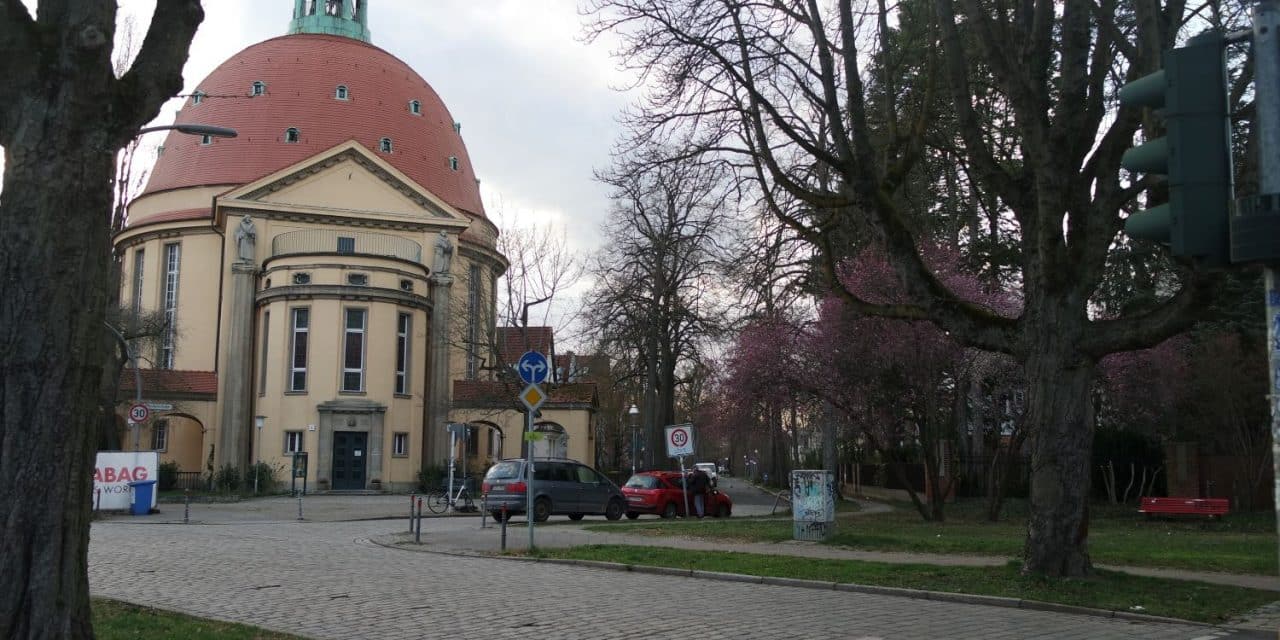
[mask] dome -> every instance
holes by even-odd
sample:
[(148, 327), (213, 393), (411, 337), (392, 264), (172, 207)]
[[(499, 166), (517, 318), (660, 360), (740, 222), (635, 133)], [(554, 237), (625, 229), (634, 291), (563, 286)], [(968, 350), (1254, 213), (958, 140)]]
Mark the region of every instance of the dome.
[(240, 136), (203, 144), (200, 137), (171, 132), (142, 195), (186, 187), (246, 184), (352, 139), (452, 206), (475, 215), (484, 216), (477, 181), (458, 127), (441, 99), (431, 87), (404, 62), (376, 46), (348, 37), (308, 33), (281, 36), (250, 46), (223, 63), (199, 84), (176, 118), (176, 123), (194, 123), (234, 128)]

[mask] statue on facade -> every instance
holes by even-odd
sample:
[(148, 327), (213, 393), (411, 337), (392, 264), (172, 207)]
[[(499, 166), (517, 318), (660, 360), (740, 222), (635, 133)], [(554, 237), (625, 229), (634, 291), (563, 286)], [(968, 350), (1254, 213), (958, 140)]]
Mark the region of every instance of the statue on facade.
[(250, 216), (247, 215), (242, 218), (234, 236), (237, 246), (238, 256), (239, 260), (252, 262), (255, 260), (256, 228)]
[(435, 243), (435, 258), (433, 272), (438, 274), (448, 272), (450, 267), (453, 246), (446, 232), (441, 230)]

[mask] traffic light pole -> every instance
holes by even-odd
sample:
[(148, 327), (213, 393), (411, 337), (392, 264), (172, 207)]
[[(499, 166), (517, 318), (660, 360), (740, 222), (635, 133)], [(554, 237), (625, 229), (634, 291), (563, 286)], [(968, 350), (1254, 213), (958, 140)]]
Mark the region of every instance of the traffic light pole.
[[(1253, 52), (1255, 59), (1255, 104), (1258, 130), (1257, 147), (1259, 151), (1259, 194), (1280, 194), (1280, 33), (1280, 9), (1275, 0), (1262, 0), (1255, 5), (1253, 11)], [(1264, 271), (1270, 384), (1268, 397), (1270, 401), (1274, 491), (1277, 527), (1280, 531), (1280, 274), (1275, 264), (1267, 263)]]

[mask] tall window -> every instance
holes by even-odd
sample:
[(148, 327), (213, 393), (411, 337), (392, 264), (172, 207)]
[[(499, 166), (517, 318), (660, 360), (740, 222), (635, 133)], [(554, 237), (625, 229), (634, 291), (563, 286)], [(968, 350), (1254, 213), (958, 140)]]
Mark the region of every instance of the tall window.
[(410, 341), (411, 315), (407, 313), (399, 313), (397, 321), (397, 343), (395, 381), (395, 394), (408, 394), (408, 368), (410, 360)]
[(254, 81), (251, 86), (251, 96), (260, 96), (265, 94), (265, 84), (261, 81)]
[(348, 100), (348, 87), (345, 85), (337, 85), (335, 92), (335, 98), (339, 100)]
[(467, 438), (465, 450), (467, 456), (474, 456), (478, 455), (479, 449), (479, 432), (477, 427), (473, 426), (466, 426), (466, 436)]
[(409, 109), (412, 115), (421, 115), (421, 102), (415, 99), (409, 102)]
[(172, 369), (174, 365), (176, 314), (179, 280), (179, 274), (181, 255), (181, 246), (177, 243), (170, 243), (165, 245), (165, 275), (164, 296), (162, 308), (165, 316), (165, 325), (159, 361), (160, 369)]
[(131, 302), (131, 307), (135, 324), (140, 317), (142, 304), (142, 289), (144, 281), (145, 257), (144, 249), (138, 248), (134, 253), (134, 258), (132, 279)]
[(397, 432), (393, 434), (393, 450), (392, 455), (396, 457), (408, 457), (408, 433), (402, 432)]
[(304, 433), (301, 431), (285, 431), (284, 453), (289, 454), (298, 453), (303, 451), (303, 437)]
[(268, 360), (270, 328), (270, 311), (264, 311), (261, 327), (261, 346), (259, 370), (259, 383), (258, 392), (260, 396), (265, 395), (266, 375)]
[(479, 265), (471, 264), (469, 270), (466, 340), (467, 346), (466, 379), (476, 379), (478, 375), (479, 355), (479, 314), (481, 291), (481, 269)]
[(308, 344), (309, 340), (309, 308), (294, 308), (292, 322), (292, 337), (290, 351), (290, 368), (289, 391), (296, 392), (306, 391), (307, 385)]
[(385, 153), (392, 153), (392, 139), (383, 137), (380, 141), (380, 150)]
[(366, 316), (366, 309), (347, 309), (345, 316), (345, 326), (343, 356), (343, 368), (342, 391), (347, 392), (359, 392), (364, 390), (364, 367)]
[(161, 419), (154, 421), (152, 429), (152, 439), (151, 448), (156, 451), (167, 451), (167, 439), (168, 421)]

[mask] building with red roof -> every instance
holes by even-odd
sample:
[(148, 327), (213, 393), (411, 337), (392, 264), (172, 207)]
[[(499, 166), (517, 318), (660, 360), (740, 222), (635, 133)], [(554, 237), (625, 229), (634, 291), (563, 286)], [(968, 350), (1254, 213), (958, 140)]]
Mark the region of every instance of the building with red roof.
[[(477, 442), (451, 443), (446, 424), (470, 419), (470, 407), (454, 407), (453, 391), (499, 381), (490, 364), (507, 347), (486, 344), (494, 329), (494, 284), (508, 264), (496, 247), (497, 229), (486, 217), (475, 172), (457, 120), (431, 86), (401, 59), (371, 43), (367, 3), (360, 0), (294, 0), (288, 33), (237, 52), (197, 84), (175, 121), (236, 129), (236, 138), (169, 133), (143, 191), (128, 207), (126, 227), (114, 240), (122, 264), (121, 301), (130, 311), (162, 314), (167, 329), (140, 358), (144, 397), (170, 409), (146, 425), (147, 443), (185, 471), (206, 471), (206, 465), (244, 467), (257, 461), (288, 468), (295, 454), (307, 455), (309, 486), (333, 490), (412, 489), (421, 470), (466, 453), (482, 464), (500, 456), (506, 418), (476, 425)], [(590, 440), (590, 393), (566, 390), (571, 412), (557, 418), (568, 439)], [(132, 375), (122, 376), (122, 407), (135, 393)]]

